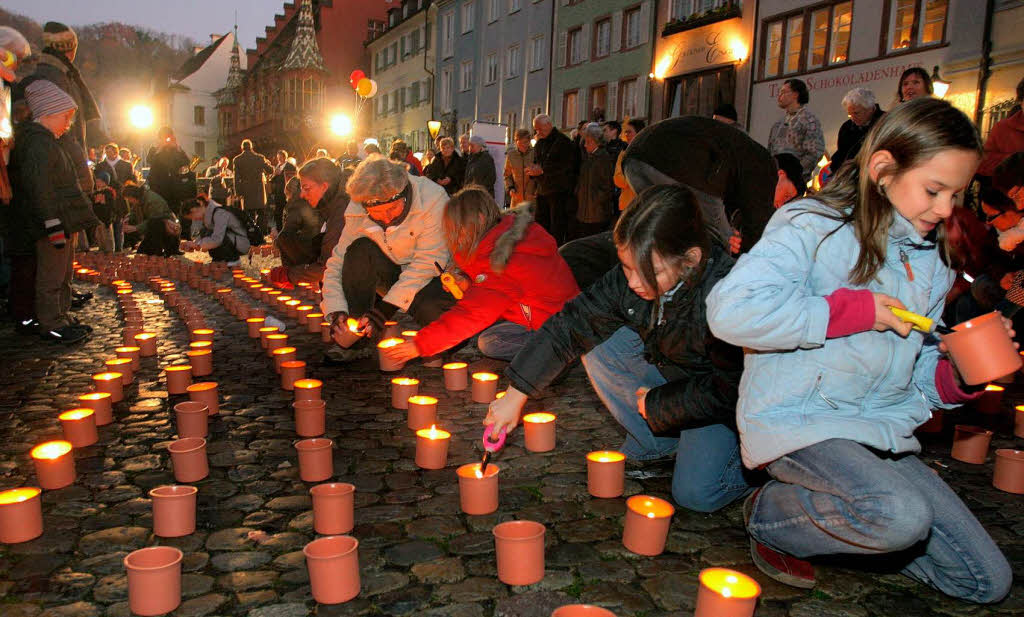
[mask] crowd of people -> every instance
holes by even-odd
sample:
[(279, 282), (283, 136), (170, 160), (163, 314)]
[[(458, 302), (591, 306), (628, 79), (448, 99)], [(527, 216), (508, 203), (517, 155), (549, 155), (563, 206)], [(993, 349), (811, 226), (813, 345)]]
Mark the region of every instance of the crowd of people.
[[(506, 361), (510, 386), (482, 420), (498, 433), (514, 430), (524, 407), (580, 361), (595, 391), (627, 436), (619, 449), (636, 465), (673, 458), (672, 498), (682, 507), (709, 513), (741, 499), (754, 564), (774, 580), (806, 589), (816, 585), (812, 557), (841, 554), (883, 556), (907, 575), (956, 598), (978, 603), (998, 602), (1010, 592), (1011, 570), (998, 546), (954, 492), (915, 455), (921, 448), (913, 432), (936, 410), (956, 407), (979, 396), (979, 387), (966, 385), (938, 340), (912, 332), (891, 307), (957, 322), (999, 308), (1011, 337), (1023, 275), (1015, 254), (1024, 235), (1024, 123), (1019, 109), (994, 127), (984, 148), (974, 123), (952, 105), (933, 97), (927, 72), (911, 68), (900, 78), (898, 104), (883, 112), (871, 90), (855, 88), (842, 101), (850, 119), (840, 129), (830, 172), (812, 182), (826, 143), (803, 81), (786, 80), (777, 95), (782, 117), (761, 146), (741, 128), (734, 108), (723, 104), (711, 118), (688, 116), (647, 125), (640, 119), (584, 123), (565, 134), (544, 114), (513, 134), (501, 175), (480, 136), (441, 136), (422, 161), (399, 139), (383, 153), (376, 144), (348, 143), (339, 158), (322, 151), (301, 163), (279, 150), (273, 163), (243, 140), (239, 156), (215, 160), (198, 188), (183, 171), (195, 169), (168, 129), (161, 131), (145, 183), (137, 176), (131, 154), (110, 143), (90, 166), (84, 131), (97, 110), (75, 69), (75, 34), (61, 24), (47, 23), (38, 71), (15, 85), (16, 123), (10, 157), (5, 250), (11, 262), (10, 306), (20, 328), (68, 343), (88, 334), (72, 315), (71, 267), (76, 238), (101, 250), (168, 255), (204, 250), (215, 260), (234, 263), (270, 234), (282, 258), (269, 280), (283, 289), (306, 282), (322, 289), (322, 310), (339, 344), (324, 359), (330, 365), (365, 356), (399, 310), (420, 325), (417, 336), (385, 352), (394, 360), (446, 357), (474, 339), (482, 355)], [(0, 30), (0, 45), (29, 53), (12, 33)], [(353, 345), (341, 347), (353, 327), (364, 335)]]

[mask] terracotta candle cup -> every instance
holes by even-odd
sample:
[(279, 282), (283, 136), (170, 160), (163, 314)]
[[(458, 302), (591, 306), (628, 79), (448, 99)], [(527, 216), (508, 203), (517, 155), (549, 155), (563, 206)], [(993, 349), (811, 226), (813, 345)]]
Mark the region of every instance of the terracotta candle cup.
[(484, 473), (480, 472), (481, 463), (473, 463), (460, 466), (457, 470), (459, 482), (460, 505), (463, 512), (470, 515), (482, 515), (492, 513), (498, 509), (498, 478), (499, 468), (493, 464), (489, 464)]
[(952, 334), (941, 335), (957, 368), (965, 383), (972, 385), (989, 382), (1016, 371), (1022, 367), (1022, 360), (1002, 322), (1001, 315), (997, 312), (992, 312), (954, 326)]
[(294, 389), (294, 382), (305, 378), (306, 362), (298, 360), (285, 361), (281, 363), (281, 388), (285, 390), (290, 391)]
[(544, 541), (545, 526), (537, 522), (522, 520), (499, 523), (492, 530), (495, 540), (498, 579), (507, 585), (529, 585), (543, 580), (545, 568)]
[(325, 321), (320, 322), (321, 342), (325, 343), (329, 343), (332, 341), (332, 337), (331, 324)]
[(248, 336), (251, 338), (260, 338), (260, 329), (264, 327), (265, 321), (265, 317), (250, 317), (246, 319), (248, 331)]
[(622, 543), (630, 551), (641, 555), (654, 556), (660, 554), (664, 549), (674, 509), (669, 502), (655, 497), (644, 495), (638, 495), (628, 498)]
[(312, 501), (315, 532), (322, 535), (338, 535), (350, 532), (354, 526), (354, 485), (347, 483), (327, 483), (314, 486), (310, 490)]
[(404, 366), (405, 362), (396, 361), (391, 359), (385, 355), (385, 350), (403, 343), (405, 339), (397, 338), (385, 338), (378, 343), (379, 370), (383, 372), (393, 372), (401, 370)]
[(161, 615), (175, 610), (181, 604), (181, 563), (184, 555), (179, 549), (168, 546), (152, 546), (131, 552), (124, 559), (124, 565), (127, 573), (128, 595), (129, 606), (131, 613), (146, 617)]
[[(408, 399), (417, 394), (418, 390), (419, 380), (414, 378), (404, 377), (396, 377), (391, 379), (391, 407), (398, 409), (408, 409)], [(422, 427), (414, 427), (410, 426), (410, 428), (424, 428)]]
[(445, 387), (447, 391), (458, 391), (465, 390), (468, 385), (468, 371), (467, 364), (463, 362), (452, 362), (443, 365), (442, 369), (444, 377)]
[(407, 420), (407, 427), (413, 430), (428, 429), (437, 422), (437, 408), (438, 400), (434, 397), (423, 395), (413, 395), (406, 400), (408, 409)]
[(432, 426), (428, 429), (421, 429), (416, 431), (417, 438), (416, 443), (415, 464), (419, 467), (425, 469), (443, 469), (446, 465), (447, 455), (450, 439), (450, 432), (436, 429), (436, 426)]
[(322, 436), (326, 430), (325, 401), (319, 399), (314, 400), (298, 400), (293, 403), (293, 407), (295, 412), (295, 424), (296, 432), (299, 436), (306, 437), (315, 437)]
[(42, 489), (34, 487), (21, 487), (0, 492), (0, 543), (11, 544), (29, 541), (41, 535), (43, 531), (42, 509), (40, 495)]
[(979, 412), (985, 414), (997, 414), (1001, 411), (1003, 396), (1005, 387), (993, 384), (989, 384), (985, 388), (981, 396), (976, 399), (973, 403), (974, 408)]
[(985, 461), (993, 432), (978, 426), (955, 425), (954, 439), (951, 454), (952, 458), (969, 464), (981, 464)]
[[(135, 336), (142, 333), (141, 325), (137, 327), (129, 325), (124, 328), (122, 335), (122, 341), (125, 346), (138, 346), (136, 342)], [(140, 350), (140, 356), (141, 354), (141, 348)]]
[(298, 305), (295, 310), (295, 318), (300, 325), (307, 325), (307, 315), (311, 314), (314, 308), (312, 305)]
[(215, 382), (198, 382), (187, 387), (187, 392), (191, 401), (203, 403), (208, 407), (210, 416), (219, 413), (219, 399), (217, 387), (219, 385)]
[(623, 495), (624, 487), (625, 455), (615, 451), (595, 451), (587, 454), (588, 486), (588, 491), (592, 496), (600, 498), (615, 498)]
[(63, 440), (56, 440), (43, 443), (33, 448), (30, 454), (34, 464), (39, 485), (43, 490), (54, 490), (68, 486), (74, 482), (76, 475), (71, 443)]
[(212, 352), (213, 348), (213, 342), (205, 340), (201, 340), (199, 341), (193, 341), (189, 343), (189, 350), (208, 350)]
[(188, 364), (183, 365), (176, 365), (165, 367), (165, 375), (168, 394), (178, 395), (187, 393), (187, 389), (192, 383), (192, 366)]
[(200, 350), (191, 350), (184, 353), (188, 357), (193, 377), (203, 377), (213, 374), (212, 351), (205, 349)]
[(694, 617), (752, 617), (761, 591), (760, 585), (752, 578), (742, 573), (727, 569), (715, 567), (702, 570), (699, 575), (699, 586)]
[(266, 336), (266, 340), (267, 344), (266, 351), (267, 356), (272, 358), (273, 351), (280, 348), (288, 346), (288, 334), (279, 333), (271, 333)]
[(555, 430), (556, 415), (544, 412), (523, 415), (524, 439), (526, 449), (532, 452), (546, 452), (554, 449), (556, 443)]
[(306, 328), (308, 333), (315, 334), (320, 332), (320, 325), (323, 320), (324, 315), (321, 313), (307, 313), (305, 317), (306, 321)]
[(93, 392), (78, 396), (77, 400), (82, 407), (87, 407), (93, 409), (95, 413), (95, 421), (98, 426), (103, 426), (109, 424), (113, 421), (111, 394), (108, 392)]
[(185, 401), (174, 405), (178, 437), (182, 438), (194, 437), (205, 438), (208, 433), (209, 408), (205, 403), (193, 401)]
[(189, 437), (174, 441), (168, 447), (171, 457), (174, 476), (177, 482), (187, 483), (201, 480), (209, 475), (209, 470), (205, 438)]
[(285, 346), (273, 350), (271, 354), (275, 365), (275, 371), (279, 374), (281, 374), (281, 363), (287, 361), (292, 361), (296, 359), (296, 348), (292, 346)]
[(400, 330), (397, 321), (390, 320), (385, 322), (384, 329), (382, 334), (382, 338), (400, 338)]
[(299, 315), (298, 312), (298, 308), (301, 304), (300, 300), (293, 299), (284, 303), (287, 316), (293, 319), (297, 319)]
[(337, 604), (349, 601), (357, 596), (360, 590), (360, 580), (358, 556), (358, 541), (351, 536), (337, 535), (317, 539), (307, 544), (303, 550), (306, 560), (312, 595), (319, 604)]
[(496, 374), (487, 372), (478, 372), (472, 374), (472, 380), (471, 397), (474, 402), (488, 404), (494, 400), (497, 390), (498, 377)]
[(162, 537), (180, 537), (194, 533), (196, 526), (196, 518), (197, 488), (183, 485), (169, 485), (155, 488), (148, 492), (152, 500), (153, 534)]
[(333, 441), (325, 438), (314, 438), (297, 441), (295, 445), (298, 455), (300, 478), (306, 482), (319, 482), (329, 479), (333, 474)]
[(131, 370), (135, 372), (139, 371), (141, 367), (141, 360), (140, 349), (136, 346), (123, 346), (115, 348), (115, 352), (118, 358), (127, 358), (131, 360)]
[(61, 423), (65, 440), (71, 443), (74, 448), (80, 448), (95, 444), (98, 440), (98, 435), (94, 410), (87, 408), (76, 408), (61, 413), (58, 417)]
[(135, 343), (140, 349), (140, 355), (143, 357), (151, 357), (157, 355), (157, 336), (155, 333), (147, 332), (143, 332), (135, 335)]
[(407, 339), (414, 337), (419, 333), (415, 330), (405, 330), (400, 333), (399, 337)]
[(996, 449), (995, 454), (995, 463), (992, 483), (994, 487), (1003, 491), (1016, 494), (1024, 494), (1024, 451), (1013, 449)]
[(344, 348), (349, 348), (364, 336), (364, 332), (358, 329), (358, 322), (355, 318), (348, 317), (345, 323), (346, 327), (341, 329), (337, 335), (331, 334), (338, 345)]
[(131, 366), (131, 358), (115, 358), (104, 361), (104, 370), (112, 372), (118, 372), (122, 374), (122, 385), (130, 385), (134, 379), (134, 375)]
[(615, 613), (603, 608), (593, 605), (577, 604), (565, 605), (558, 608), (552, 612), (550, 617), (616, 617)]
[(277, 334), (281, 332), (277, 327), (271, 326), (264, 326), (259, 328), (260, 342), (262, 348), (266, 350), (268, 347), (268, 342), (267, 337), (272, 334)]
[(211, 342), (214, 340), (215, 330), (208, 328), (198, 328), (192, 330), (190, 333), (190, 337), (192, 342), (204, 341)]
[(102, 372), (92, 376), (95, 391), (100, 392), (105, 392), (109, 393), (111, 402), (120, 402), (123, 398), (123, 375), (118, 372)]
[(1024, 405), (1015, 406), (1014, 419), (1014, 435), (1020, 438), (1024, 438)]
[(294, 381), (293, 385), (294, 389), (294, 401), (301, 401), (306, 400), (313, 401), (319, 401), (322, 397), (322, 391), (323, 381), (309, 378), (303, 378)]

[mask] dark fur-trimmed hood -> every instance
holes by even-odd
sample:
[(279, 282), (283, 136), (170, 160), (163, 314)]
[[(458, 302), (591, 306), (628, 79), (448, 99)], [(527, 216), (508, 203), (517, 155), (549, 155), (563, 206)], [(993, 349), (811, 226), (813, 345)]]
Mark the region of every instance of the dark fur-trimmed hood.
[(512, 217), (512, 223), (500, 235), (496, 240), (494, 248), (490, 256), (490, 263), (492, 271), (499, 273), (505, 269), (512, 255), (517, 244), (525, 237), (527, 229), (534, 219), (534, 202), (524, 202), (515, 207), (509, 209), (505, 212)]

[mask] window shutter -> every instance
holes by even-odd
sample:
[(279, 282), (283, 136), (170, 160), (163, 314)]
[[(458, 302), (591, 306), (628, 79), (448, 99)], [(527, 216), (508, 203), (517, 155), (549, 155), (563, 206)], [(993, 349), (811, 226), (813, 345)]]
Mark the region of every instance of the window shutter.
[(623, 15), (623, 11), (616, 11), (612, 17), (611, 46), (611, 52), (616, 52), (620, 50), (622, 45), (622, 35)]
[(606, 111), (605, 115), (607, 120), (616, 119), (617, 115), (618, 81), (610, 81), (607, 85), (607, 96)]
[(402, 35), (400, 39), (400, 49), (401, 57), (404, 58), (407, 53), (407, 39), (406, 35)]
[(641, 44), (646, 44), (649, 40), (650, 33), (651, 5), (650, 0), (646, 0), (641, 6), (640, 13), (640, 35), (639, 39)]
[(558, 48), (556, 56), (556, 66), (563, 67), (567, 64), (567, 31), (564, 30), (558, 33)]
[(594, 25), (590, 23), (584, 23), (581, 28), (581, 33), (580, 35), (581, 39), (582, 57), (583, 61), (588, 61), (591, 56), (591, 48), (590, 44), (591, 38), (591, 33)]
[(640, 75), (636, 81), (636, 113), (637, 117), (645, 117), (647, 108), (648, 86), (648, 75)]

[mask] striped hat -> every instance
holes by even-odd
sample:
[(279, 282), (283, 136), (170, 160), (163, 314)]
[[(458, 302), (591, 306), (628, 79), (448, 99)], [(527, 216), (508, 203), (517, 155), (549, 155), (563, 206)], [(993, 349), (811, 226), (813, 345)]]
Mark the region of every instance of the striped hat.
[(45, 80), (35, 80), (25, 88), (25, 97), (33, 118), (37, 120), (45, 116), (59, 114), (71, 109), (75, 109), (79, 107), (70, 96), (52, 82)]

